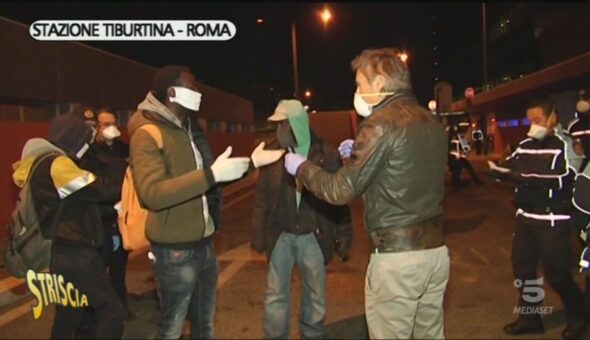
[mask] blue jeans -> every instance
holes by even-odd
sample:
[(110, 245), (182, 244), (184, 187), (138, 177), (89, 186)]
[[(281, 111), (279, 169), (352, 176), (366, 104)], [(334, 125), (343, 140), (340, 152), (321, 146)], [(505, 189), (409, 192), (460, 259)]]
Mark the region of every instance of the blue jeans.
[(326, 272), (323, 255), (313, 233), (298, 235), (283, 232), (279, 237), (271, 254), (267, 279), (267, 289), (265, 295), (264, 328), (265, 338), (273, 338), (284, 339), (288, 338), (289, 330), (290, 292), (292, 269), (295, 262), (299, 266), (303, 289), (299, 321), (300, 331), (303, 338), (324, 338), (324, 325), (326, 310), (325, 301), (326, 279)]
[(153, 246), (151, 250), (155, 258), (154, 263), (154, 269), (160, 306), (158, 318), (158, 328), (157, 339), (179, 339), (182, 333), (185, 318), (189, 319), (191, 325), (190, 338), (212, 339), (214, 334), (213, 322), (216, 303), (216, 288), (218, 272), (218, 263), (212, 245), (212, 243), (198, 248), (186, 250), (177, 250)]

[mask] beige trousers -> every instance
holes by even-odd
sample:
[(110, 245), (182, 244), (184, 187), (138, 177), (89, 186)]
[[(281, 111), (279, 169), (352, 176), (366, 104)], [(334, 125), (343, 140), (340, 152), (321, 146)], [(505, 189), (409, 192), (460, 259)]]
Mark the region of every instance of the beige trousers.
[(365, 309), (370, 339), (444, 339), (443, 300), (449, 276), (450, 264), (447, 246), (432, 249), (394, 253), (372, 253), (367, 271), (365, 285)]

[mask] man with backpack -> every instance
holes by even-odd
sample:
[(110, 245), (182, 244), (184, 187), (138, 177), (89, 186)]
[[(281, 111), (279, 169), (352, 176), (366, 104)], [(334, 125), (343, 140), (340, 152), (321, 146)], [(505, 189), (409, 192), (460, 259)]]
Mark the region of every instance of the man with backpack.
[[(190, 338), (212, 338), (215, 306), (218, 263), (213, 249), (212, 236), (220, 226), (209, 203), (211, 197), (210, 192), (220, 183), (240, 179), (249, 168), (250, 157), (230, 157), (232, 150), (231, 145), (209, 165), (202, 140), (195, 138), (190, 116), (199, 111), (201, 98), (194, 75), (185, 66), (165, 66), (156, 73), (153, 87), (131, 118), (128, 127), (131, 138), (130, 147), (130, 165), (137, 195), (143, 207), (147, 209), (146, 235), (151, 245), (150, 257), (153, 261), (158, 295), (161, 302), (158, 318), (157, 338), (178, 339), (182, 334), (184, 321), (187, 316), (191, 323)], [(282, 151), (265, 151), (258, 148), (254, 151), (262, 156), (252, 160), (257, 167), (277, 160), (283, 155)]]
[(117, 202), (120, 194), (121, 180), (102, 178), (80, 168), (79, 163), (94, 138), (95, 131), (79, 117), (70, 113), (56, 118), (50, 125), (48, 140), (37, 138), (29, 141), (24, 147), (21, 160), (16, 164), (13, 179), (20, 188), (28, 181), (43, 236), (52, 241), (51, 252), (50, 273), (63, 276), (65, 282), (71, 282), (76, 289), (87, 296), (92, 313), (68, 306), (57, 305), (50, 338), (72, 338), (80, 326), (86, 322), (85, 318), (96, 317), (96, 323), (92, 334), (98, 338), (120, 338), (123, 330), (123, 308), (111, 285), (97, 250), (103, 243), (103, 232), (98, 202)]

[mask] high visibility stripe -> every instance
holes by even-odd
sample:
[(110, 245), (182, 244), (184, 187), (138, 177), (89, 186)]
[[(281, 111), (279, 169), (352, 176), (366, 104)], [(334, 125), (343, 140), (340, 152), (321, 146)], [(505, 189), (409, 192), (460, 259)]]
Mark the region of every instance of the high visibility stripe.
[(559, 189), (562, 189), (563, 187), (562, 177), (559, 177), (558, 181), (559, 179)]
[(90, 184), (96, 180), (96, 176), (88, 171), (86, 174), (71, 181), (64, 186), (57, 188), (60, 198), (63, 199), (81, 189)]
[(80, 169), (68, 156), (60, 156), (55, 159), (51, 165), (51, 177), (55, 187), (59, 195), (62, 199), (90, 184), (96, 180), (96, 176), (90, 172)]
[(521, 145), (527, 142), (532, 141), (532, 138), (528, 138), (524, 140), (519, 143), (519, 145)]
[(572, 127), (577, 123), (579, 122), (579, 119), (575, 119), (575, 120), (571, 122), (568, 126), (567, 130), (569, 131), (567, 132), (570, 132)]
[(519, 147), (516, 151), (517, 153), (530, 154), (548, 154), (559, 155), (562, 151), (563, 150), (557, 149), (523, 149)]
[(554, 157), (551, 165), (551, 170), (554, 170), (556, 165), (557, 157)]
[(585, 173), (579, 173), (575, 176), (575, 180), (577, 180), (579, 176), (580, 177), (584, 177), (589, 180), (590, 180), (590, 176), (589, 176)]
[(560, 179), (566, 175), (567, 173), (566, 174), (554, 175), (548, 175), (533, 173), (522, 173), (521, 176), (526, 177), (545, 178), (555, 178)]
[(590, 134), (590, 130), (582, 130), (584, 131), (580, 131), (572, 132), (571, 135), (573, 136), (577, 136)]
[(581, 207), (575, 200), (575, 198), (572, 198), (572, 204), (573, 204), (575, 208), (588, 215), (590, 215), (590, 211), (587, 210)]
[(523, 209), (518, 209), (516, 213), (516, 215), (521, 215), (528, 218), (537, 220), (546, 221), (551, 221), (551, 224), (552, 228), (555, 224), (555, 221), (568, 220), (572, 219), (570, 215), (556, 215), (552, 213), (546, 214), (540, 214), (528, 213), (522, 210)]

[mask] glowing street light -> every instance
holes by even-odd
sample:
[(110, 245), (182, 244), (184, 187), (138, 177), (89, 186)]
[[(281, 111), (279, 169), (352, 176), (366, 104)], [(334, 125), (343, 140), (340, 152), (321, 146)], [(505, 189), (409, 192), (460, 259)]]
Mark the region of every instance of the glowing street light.
[(430, 100), (428, 103), (428, 107), (432, 112), (436, 111), (437, 106), (437, 102), (434, 100)]
[(325, 8), (321, 14), (321, 17), (324, 23), (326, 24), (331, 20), (332, 16), (332, 15), (328, 8)]
[[(299, 83), (298, 64), (297, 41), (297, 32), (295, 20), (291, 20), (291, 36), (292, 52), (293, 72), (294, 94), (295, 98), (299, 98)], [(320, 14), (321, 19), (326, 26), (333, 18), (330, 10), (326, 7)], [(256, 24), (262, 24), (266, 21), (261, 18), (256, 20)], [(307, 92), (304, 94), (308, 97)]]
[(310, 98), (312, 94), (310, 90), (307, 90), (304, 94), (304, 95), (306, 98)]
[(406, 63), (408, 59), (408, 54), (406, 52), (402, 52), (404, 53), (399, 54), (399, 58), (400, 58), (402, 62)]

